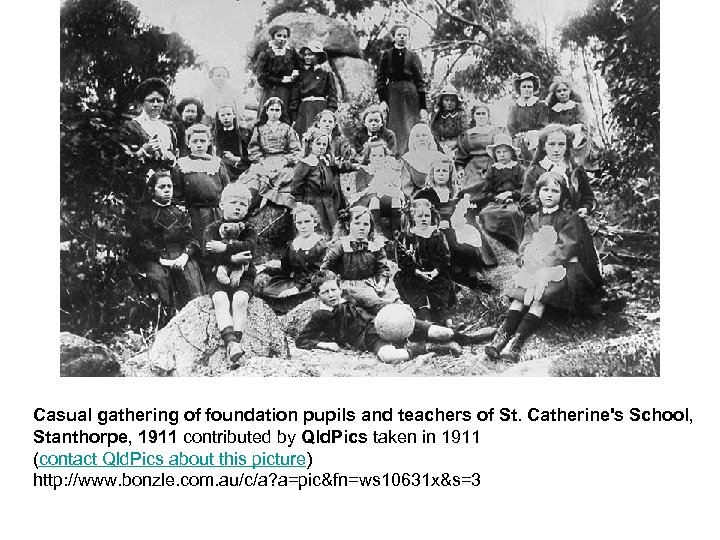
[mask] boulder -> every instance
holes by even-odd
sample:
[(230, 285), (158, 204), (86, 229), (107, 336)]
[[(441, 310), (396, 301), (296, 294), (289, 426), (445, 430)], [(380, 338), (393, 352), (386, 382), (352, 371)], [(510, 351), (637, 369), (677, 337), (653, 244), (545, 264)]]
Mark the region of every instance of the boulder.
[(350, 25), (328, 16), (312, 13), (287, 12), (277, 17), (256, 33), (248, 47), (248, 57), (254, 63), (261, 51), (265, 49), (269, 40), (268, 29), (275, 24), (281, 24), (291, 28), (290, 45), (297, 49), (313, 40), (319, 40), (330, 57), (343, 55), (357, 58), (361, 57), (360, 43), (353, 29)]
[[(226, 350), (220, 337), (210, 296), (203, 296), (192, 301), (161, 330), (157, 334), (149, 352), (131, 359), (134, 365), (145, 364), (157, 375), (185, 376), (220, 375), (231, 371), (226, 356)], [(287, 341), (277, 317), (264, 301), (253, 297), (248, 306), (248, 321), (241, 345), (245, 353), (245, 360), (249, 361), (257, 357), (279, 357), (287, 359), (289, 355)]]
[(319, 309), (328, 309), (317, 297), (313, 297), (298, 305), (280, 318), (280, 325), (283, 330), (290, 338), (294, 340), (302, 329), (309, 321), (313, 312)]
[(120, 375), (120, 365), (112, 351), (103, 345), (94, 342), (88, 339), (66, 332), (60, 332), (60, 376), (112, 377)]
[(340, 98), (345, 101), (351, 102), (358, 99), (363, 94), (372, 94), (374, 97), (375, 89), (375, 71), (368, 61), (361, 59), (345, 55), (331, 59), (334, 72), (339, 82), (339, 86)]

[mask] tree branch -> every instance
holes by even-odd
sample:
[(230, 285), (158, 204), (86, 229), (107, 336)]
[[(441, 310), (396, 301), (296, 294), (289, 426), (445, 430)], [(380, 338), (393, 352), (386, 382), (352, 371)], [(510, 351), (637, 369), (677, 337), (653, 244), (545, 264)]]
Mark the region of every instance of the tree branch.
[(493, 38), (494, 32), (489, 26), (481, 21), (476, 22), (464, 18), (449, 11), (448, 7), (443, 5), (437, 0), (433, 0), (434, 4), (439, 8), (441, 12), (448, 16), (451, 19), (475, 28), (479, 30), (489, 38)]
[(404, 6), (407, 11), (419, 19), (427, 25), (431, 30), (435, 30), (435, 27), (420, 14), (410, 6), (406, 0), (401, 0), (401, 2)]

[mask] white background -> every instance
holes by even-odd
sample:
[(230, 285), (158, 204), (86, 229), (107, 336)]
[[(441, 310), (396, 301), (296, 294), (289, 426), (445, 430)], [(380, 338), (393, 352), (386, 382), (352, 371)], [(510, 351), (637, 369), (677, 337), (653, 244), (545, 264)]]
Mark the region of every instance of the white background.
[[(47, 4), (25, 2), (5, 7), (3, 108), (10, 117), (2, 129), (4, 204), (2, 215), (4, 250), (2, 269), (3, 296), (2, 451), (3, 536), (7, 538), (285, 538), (447, 538), (488, 536), (494, 538), (703, 538), (715, 536), (718, 480), (717, 451), (717, 250), (710, 236), (717, 225), (717, 73), (712, 64), (719, 8), (698, 2), (663, 2), (662, 115), (663, 136), (662, 311), (662, 378), (612, 380), (467, 378), (307, 379), (59, 379), (58, 372), (57, 216), (58, 212), (58, 12)], [(475, 446), (403, 446), (313, 447), (314, 473), (381, 474), (385, 472), (482, 473), (482, 487), (449, 489), (309, 488), (300, 492), (293, 489), (52, 489), (32, 487), (33, 411), (37, 406), (50, 409), (195, 408), (200, 406), (226, 410), (271, 407), (291, 409), (411, 409), (564, 408), (690, 408), (694, 424), (549, 424), (533, 423), (477, 425), (484, 442)], [(421, 426), (439, 432), (450, 426), (437, 426)], [(77, 427), (58, 424), (57, 431)]]

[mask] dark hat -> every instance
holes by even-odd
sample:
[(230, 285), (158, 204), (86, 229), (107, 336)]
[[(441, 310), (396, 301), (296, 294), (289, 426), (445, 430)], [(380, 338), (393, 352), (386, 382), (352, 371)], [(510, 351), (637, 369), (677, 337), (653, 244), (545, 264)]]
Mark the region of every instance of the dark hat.
[(441, 203), (439, 197), (437, 193), (434, 189), (430, 188), (425, 188), (416, 193), (412, 200), (424, 199), (428, 200), (437, 210)]
[(528, 80), (532, 80), (534, 85), (534, 91), (537, 92), (540, 88), (540, 78), (532, 73), (530, 72), (524, 72), (519, 76), (515, 79), (514, 84), (515, 89), (518, 94), (520, 91), (520, 86), (521, 82)]
[(291, 30), (288, 26), (279, 24), (275, 24), (270, 27), (268, 31), (271, 39), (275, 37), (273, 36), (281, 29), (285, 29), (288, 33), (288, 38), (291, 34)]
[(298, 51), (299, 54), (302, 55), (305, 49), (309, 50), (315, 54), (317, 59), (317, 63), (321, 64), (327, 61), (327, 53), (323, 49), (322, 44), (317, 40), (313, 40), (302, 46)]
[(141, 82), (136, 88), (134, 92), (135, 99), (142, 102), (148, 95), (154, 92), (158, 92), (166, 101), (169, 97), (170, 91), (166, 83), (161, 78), (150, 78)]

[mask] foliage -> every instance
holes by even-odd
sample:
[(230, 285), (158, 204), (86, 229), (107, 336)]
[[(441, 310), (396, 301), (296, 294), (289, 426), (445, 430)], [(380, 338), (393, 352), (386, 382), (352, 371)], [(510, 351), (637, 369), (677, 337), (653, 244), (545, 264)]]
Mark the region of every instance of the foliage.
[(629, 212), (633, 225), (655, 228), (659, 227), (660, 151), (660, 81), (659, 0), (594, 0), (586, 13), (570, 21), (562, 33), (562, 44), (574, 43), (580, 46), (592, 45), (602, 55), (598, 67), (606, 80), (611, 101), (610, 114), (615, 137), (610, 150), (605, 156), (601, 178), (602, 187), (609, 193), (615, 192), (626, 208), (639, 208), (639, 213)]
[(60, 63), (61, 81), (64, 90), (89, 98), (100, 100), (104, 107), (111, 107), (122, 112), (133, 100), (133, 92), (138, 83), (149, 77), (160, 77), (169, 83), (180, 67), (189, 67), (195, 62), (195, 53), (177, 33), (166, 33), (160, 28), (146, 22), (137, 8), (125, 0), (67, 0), (60, 11)]
[(154, 302), (136, 283), (139, 274), (136, 268), (127, 262), (128, 236), (126, 225), (132, 206), (140, 199), (146, 171), (122, 144), (122, 126), (127, 119), (120, 114), (131, 100), (132, 93), (137, 83), (150, 76), (158, 76), (170, 82), (179, 67), (193, 63), (195, 54), (177, 35), (165, 34), (158, 28), (145, 23), (137, 9), (123, 0), (67, 0), (61, 11), (61, 135), (60, 139), (61, 297), (61, 328), (75, 333), (100, 338), (129, 329), (147, 329), (154, 318)]

